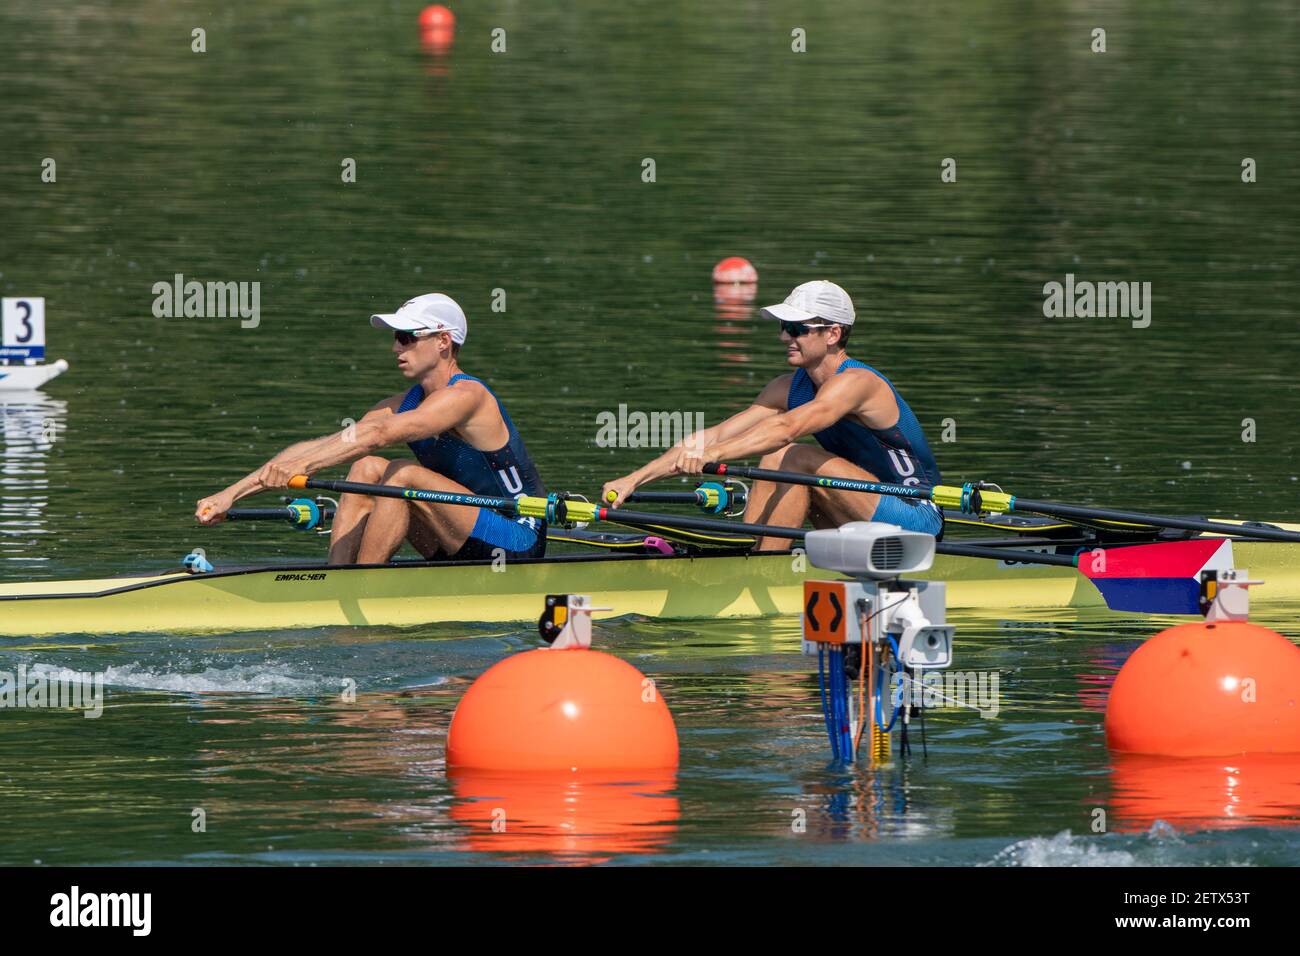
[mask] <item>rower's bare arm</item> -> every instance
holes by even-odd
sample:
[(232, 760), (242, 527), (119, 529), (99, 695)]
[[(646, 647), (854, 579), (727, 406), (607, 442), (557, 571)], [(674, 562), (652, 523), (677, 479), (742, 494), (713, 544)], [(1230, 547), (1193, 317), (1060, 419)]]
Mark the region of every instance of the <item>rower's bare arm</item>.
[(216, 494), (199, 500), (196, 506), (196, 517), (201, 523), (208, 524), (221, 520), (228, 509), (241, 499), (276, 486), (265, 483), (268, 469), (280, 462), (292, 460), (294, 456), (306, 453), (315, 446), (319, 439), (300, 442), (290, 446), (266, 463)]
[(231, 506), (242, 498), (273, 488), (285, 486), (280, 473), (295, 474), (311, 472), (311, 463), (323, 457), (332, 457), (331, 450), (345, 447), (349, 449), (348, 457), (339, 458), (340, 462), (353, 460), (366, 453), (358, 450), (351, 439), (364, 423), (371, 423), (392, 417), (402, 398), (399, 394), (382, 401), (371, 408), (356, 425), (345, 428), (334, 434), (296, 443), (286, 448), (260, 467), (216, 494), (200, 500), (196, 508), (196, 517), (204, 524), (220, 520)]
[(394, 396), (377, 405), (354, 425), (282, 453), (265, 467), (258, 479), (265, 487), (283, 487), (286, 480), (296, 474), (311, 474), (373, 454), (389, 446), (429, 437), (455, 428), (467, 420), (481, 399), (470, 389), (450, 388), (428, 398), (413, 410), (398, 413), (402, 396)]
[(285, 450), (265, 466), (260, 479), (266, 487), (283, 487), (284, 473), (309, 475), (330, 467), (351, 462), (380, 450), (390, 443), (375, 440), (376, 434), (382, 432), (384, 424), (396, 417), (402, 396), (393, 396), (374, 406), (358, 421), (336, 432)]
[(466, 425), (482, 403), (486, 390), (467, 384), (459, 384), (439, 391), (428, 397), (415, 409), (386, 416), (364, 424), (359, 422), (357, 440), (375, 451), (391, 445), (405, 444), (449, 432)]
[(393, 417), (403, 396), (390, 396), (373, 406), (360, 420), (333, 433), (293, 445), (278, 454), (257, 473), (264, 488), (279, 487), (284, 485), (265, 483), (271, 478), (278, 480), (278, 472), (287, 471), (297, 474), (311, 474), (334, 465), (347, 463), (378, 450), (382, 445), (376, 446), (367, 439), (379, 424)]
[(641, 485), (678, 473), (676, 466), (684, 451), (704, 453), (717, 446), (752, 429), (762, 422), (780, 414), (784, 409), (791, 375), (784, 375), (769, 383), (751, 405), (716, 425), (688, 436), (642, 467), (605, 485), (602, 490), (602, 502), (611, 489), (617, 493), (616, 501), (620, 501)]
[[(684, 449), (703, 453), (750, 431), (761, 424), (781, 414), (784, 407), (785, 391), (774, 390), (771, 383), (751, 405), (716, 425), (688, 436), (661, 455), (633, 474), (638, 476), (638, 485), (675, 474), (674, 465)], [(788, 386), (789, 377), (783, 376)]]
[(778, 450), (804, 437), (815, 433), (852, 414), (857, 414), (879, 403), (879, 390), (888, 388), (877, 375), (837, 375), (819, 389), (813, 401), (766, 418), (744, 433), (717, 444), (712, 450), (715, 460), (722, 461), (757, 457)]

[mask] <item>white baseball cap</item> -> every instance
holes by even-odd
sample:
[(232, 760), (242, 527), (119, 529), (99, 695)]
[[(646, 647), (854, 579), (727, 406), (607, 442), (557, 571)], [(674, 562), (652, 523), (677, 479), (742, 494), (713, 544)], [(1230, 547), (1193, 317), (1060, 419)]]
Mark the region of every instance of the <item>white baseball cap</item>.
[(819, 319), (852, 327), (855, 320), (855, 312), (851, 298), (841, 286), (826, 280), (815, 280), (798, 285), (782, 303), (766, 307), (760, 310), (761, 315), (778, 321), (809, 322)]
[(431, 293), (418, 296), (404, 303), (395, 313), (371, 315), (371, 324), (375, 327), (411, 332), (425, 329), (437, 332), (449, 331), (453, 342), (459, 345), (465, 342), (467, 334), (467, 320), (460, 306), (450, 297), (442, 293)]

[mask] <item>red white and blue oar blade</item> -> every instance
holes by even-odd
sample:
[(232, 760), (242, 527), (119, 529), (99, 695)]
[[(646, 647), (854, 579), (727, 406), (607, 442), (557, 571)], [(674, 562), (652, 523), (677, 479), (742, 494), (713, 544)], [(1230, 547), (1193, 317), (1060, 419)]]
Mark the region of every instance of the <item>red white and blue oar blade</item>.
[(1112, 610), (1155, 614), (1200, 614), (1201, 571), (1233, 568), (1232, 541), (1225, 538), (1197, 538), (1185, 540), (1082, 551), (1077, 558), (1078, 570), (1092, 581)]

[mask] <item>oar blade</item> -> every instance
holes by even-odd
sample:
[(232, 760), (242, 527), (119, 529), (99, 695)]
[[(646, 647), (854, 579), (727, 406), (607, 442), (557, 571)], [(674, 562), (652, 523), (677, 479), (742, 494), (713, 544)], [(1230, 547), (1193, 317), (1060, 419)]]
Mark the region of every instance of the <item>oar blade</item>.
[(1078, 560), (1079, 571), (1089, 578), (1098, 589), (1109, 608), (1119, 611), (1153, 614), (1200, 614), (1201, 571), (1233, 568), (1232, 541), (1224, 538), (1198, 538), (1187, 540), (1097, 549), (1080, 553)]

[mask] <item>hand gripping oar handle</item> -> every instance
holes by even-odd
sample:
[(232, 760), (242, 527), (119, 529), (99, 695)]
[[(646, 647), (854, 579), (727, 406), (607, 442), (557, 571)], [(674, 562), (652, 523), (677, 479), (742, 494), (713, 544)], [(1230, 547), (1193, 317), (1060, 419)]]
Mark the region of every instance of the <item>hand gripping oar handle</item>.
[(746, 488), (742, 485), (733, 486), (716, 482), (704, 482), (691, 491), (634, 491), (624, 498), (624, 502), (647, 504), (681, 504), (694, 505), (705, 511), (715, 514), (725, 513), (732, 506), (743, 507), (747, 499)]
[(243, 509), (233, 508), (226, 512), (226, 520), (242, 520), (246, 521), (271, 520), (294, 520), (295, 515), (287, 505), (273, 508), (249, 508)]
[[(742, 513), (748, 498), (748, 489), (743, 483), (719, 482), (701, 482), (697, 487), (689, 491), (634, 491), (622, 498), (623, 504), (692, 505), (709, 514), (736, 517)], [(606, 494), (606, 501), (612, 503), (618, 494), (612, 490)]]
[(323, 508), (317, 502), (304, 498), (299, 498), (280, 507), (274, 508), (237, 508), (228, 510), (225, 516), (227, 520), (278, 521), (286, 521), (296, 528), (303, 530), (312, 530), (318, 527), (322, 521), (332, 518), (334, 512), (333, 508)]

